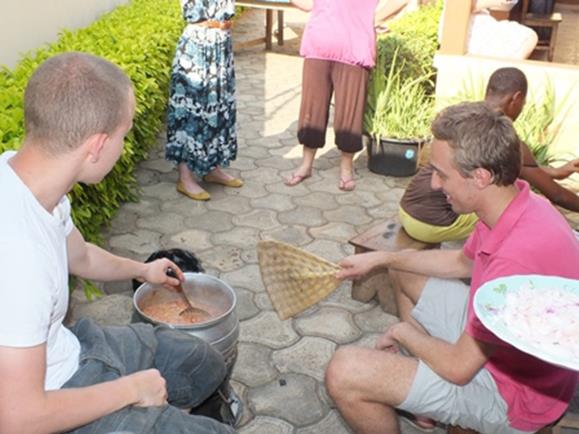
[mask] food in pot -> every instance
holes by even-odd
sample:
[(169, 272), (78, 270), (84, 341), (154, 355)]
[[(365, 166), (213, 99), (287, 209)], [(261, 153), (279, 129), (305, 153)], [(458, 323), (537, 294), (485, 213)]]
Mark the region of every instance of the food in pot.
[[(193, 311), (186, 309), (189, 307), (186, 301), (179, 298), (180, 299), (153, 302), (141, 307), (143, 313), (155, 321), (175, 325), (188, 325), (209, 320), (214, 315), (208, 314), (204, 314), (197, 311)], [(202, 307), (209, 312), (212, 311), (205, 306)]]

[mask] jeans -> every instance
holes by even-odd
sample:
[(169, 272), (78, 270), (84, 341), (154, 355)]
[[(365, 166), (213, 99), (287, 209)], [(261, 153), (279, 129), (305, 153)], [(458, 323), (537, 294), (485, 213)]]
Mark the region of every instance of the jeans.
[(213, 393), (225, 378), (226, 370), (222, 356), (204, 341), (186, 333), (164, 327), (156, 327), (146, 324), (133, 324), (121, 327), (101, 327), (91, 320), (83, 319), (70, 329), (78, 338), (81, 344), (79, 367), (71, 379), (64, 384), (63, 388), (84, 387), (116, 379), (135, 372), (155, 367), (166, 380), (169, 405), (158, 407), (126, 407), (70, 432), (74, 434), (99, 434), (115, 432), (125, 432), (137, 434), (180, 434), (184, 433), (207, 434), (236, 433), (234, 429), (213, 419), (189, 414), (180, 409), (197, 406)]

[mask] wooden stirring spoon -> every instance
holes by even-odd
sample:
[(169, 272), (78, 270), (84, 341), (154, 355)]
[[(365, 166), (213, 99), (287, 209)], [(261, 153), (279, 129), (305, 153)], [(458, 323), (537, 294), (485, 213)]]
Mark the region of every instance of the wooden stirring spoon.
[[(176, 287), (177, 292), (179, 292), (188, 305), (188, 307), (179, 313), (180, 316), (186, 314), (199, 316), (201, 321), (202, 321), (211, 317), (211, 314), (206, 310), (198, 307), (194, 305), (191, 299), (189, 294), (184, 290), (180, 282)], [(168, 268), (166, 272), (167, 276), (179, 279), (177, 273), (172, 268)]]

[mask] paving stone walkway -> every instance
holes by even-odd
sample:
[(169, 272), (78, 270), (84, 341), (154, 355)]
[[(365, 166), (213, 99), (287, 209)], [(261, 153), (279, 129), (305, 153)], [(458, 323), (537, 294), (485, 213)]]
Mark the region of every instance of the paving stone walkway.
[[(207, 203), (191, 201), (175, 191), (176, 170), (163, 159), (163, 136), (148, 159), (139, 166), (137, 174), (141, 189), (140, 202), (123, 205), (106, 234), (108, 246), (113, 252), (142, 260), (156, 249), (178, 247), (190, 249), (198, 255), (207, 271), (231, 284), (237, 292), (240, 324), (239, 355), (233, 374), (233, 383), (246, 405), (240, 432), (244, 434), (341, 434), (350, 432), (335, 409), (324, 388), (324, 368), (337, 347), (346, 344), (371, 346), (382, 331), (396, 320), (373, 302), (366, 304), (353, 301), (350, 296), (350, 284), (344, 283), (324, 301), (292, 320), (280, 321), (273, 310), (260, 278), (255, 247), (259, 239), (272, 238), (291, 243), (335, 262), (354, 251), (345, 241), (378, 221), (395, 216), (399, 200), (409, 179), (373, 175), (366, 167), (366, 157), (362, 152), (356, 161), (357, 190), (346, 193), (337, 188), (339, 153), (329, 144), (316, 161), (314, 176), (292, 189), (284, 185), (283, 180), (298, 164), (301, 152), (296, 139), (297, 118), (299, 108), (302, 59), (298, 56), (298, 36), (303, 27), (305, 15), (293, 11), (286, 14), (286, 44), (266, 53), (261, 46), (237, 51), (236, 60), (239, 142), (239, 156), (229, 171), (247, 182), (241, 190), (212, 185), (206, 186), (212, 197)], [(78, 291), (73, 294), (74, 316), (94, 316), (107, 324), (129, 323), (132, 316), (130, 283), (106, 285), (107, 296), (93, 304), (84, 303)], [(239, 39), (258, 37), (262, 29), (263, 11), (249, 10), (241, 19), (234, 34)], [(419, 432), (402, 422), (403, 433)], [(334, 143), (331, 129), (328, 134), (328, 144)]]

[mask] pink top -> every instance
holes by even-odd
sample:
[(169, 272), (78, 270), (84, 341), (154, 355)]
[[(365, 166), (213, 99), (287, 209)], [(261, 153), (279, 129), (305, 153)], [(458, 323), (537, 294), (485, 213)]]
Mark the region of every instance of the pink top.
[(300, 53), (305, 58), (328, 60), (369, 68), (373, 67), (375, 63), (375, 45), (374, 15), (378, 0), (314, 0), (313, 8), (302, 38)]
[(560, 417), (564, 413), (576, 387), (578, 373), (552, 365), (520, 351), (500, 339), (483, 326), (473, 311), (473, 300), (476, 290), (484, 283), (498, 277), (520, 274), (554, 275), (579, 280), (579, 245), (569, 225), (547, 200), (531, 192), (526, 182), (518, 180), (516, 184), (520, 191), (501, 216), (495, 227), (491, 229), (482, 222), (478, 223), (464, 246), (464, 254), (474, 261), (468, 309), (468, 317), (465, 331), (475, 339), (496, 345), (497, 349), (485, 366), (496, 382), (501, 395), (508, 405), (508, 417), (511, 426), (522, 431), (535, 431)]

